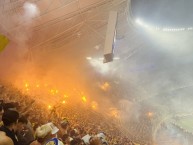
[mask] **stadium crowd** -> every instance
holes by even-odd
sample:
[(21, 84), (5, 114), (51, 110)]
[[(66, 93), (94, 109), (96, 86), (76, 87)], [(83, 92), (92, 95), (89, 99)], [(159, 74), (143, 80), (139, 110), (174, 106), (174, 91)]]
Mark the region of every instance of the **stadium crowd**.
[(121, 130), (116, 123), (112, 121), (109, 117), (105, 117), (99, 113), (93, 111), (82, 105), (78, 105), (73, 103), (66, 105), (56, 105), (50, 110), (40, 103), (32, 99), (32, 97), (25, 95), (18, 90), (11, 86), (0, 85), (0, 145), (58, 145), (112, 145), (138, 145), (130, 139), (128, 135), (121, 131)]

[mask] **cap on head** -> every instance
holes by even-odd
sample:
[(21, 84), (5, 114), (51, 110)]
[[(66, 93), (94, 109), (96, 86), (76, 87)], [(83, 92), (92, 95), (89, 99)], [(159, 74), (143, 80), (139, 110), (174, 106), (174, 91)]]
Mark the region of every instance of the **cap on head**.
[(48, 123), (46, 124), (45, 124), (41, 126), (36, 129), (36, 133), (35, 133), (37, 138), (43, 138), (47, 136), (49, 134), (55, 134), (60, 130), (52, 123)]

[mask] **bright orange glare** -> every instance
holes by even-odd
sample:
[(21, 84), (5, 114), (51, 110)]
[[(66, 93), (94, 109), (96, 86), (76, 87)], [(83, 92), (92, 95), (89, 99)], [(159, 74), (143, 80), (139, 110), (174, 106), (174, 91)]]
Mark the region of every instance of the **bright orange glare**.
[(53, 89), (52, 90), (51, 88), (50, 93), (54, 95), (55, 93)]
[(39, 88), (39, 86), (41, 85), (37, 84), (36, 87)]
[(147, 116), (148, 114), (148, 117), (152, 117), (153, 115), (153, 113), (152, 112), (148, 112)]
[(113, 111), (111, 112), (112, 116), (117, 117), (118, 117), (118, 112), (117, 111)]
[(103, 90), (106, 91), (110, 88), (110, 84), (107, 82), (104, 83), (104, 84), (99, 87)]
[(92, 109), (95, 110), (99, 107), (98, 106), (97, 102), (93, 101), (92, 100), (91, 105)]
[(108, 82), (105, 82), (104, 85), (105, 87), (109, 87), (110, 86)]
[(29, 85), (28, 83), (25, 83), (25, 86), (26, 88), (30, 86)]
[(48, 105), (48, 109), (51, 109), (53, 107), (50, 105)]
[(85, 96), (83, 96), (82, 99), (83, 102), (86, 102), (87, 100)]
[(68, 96), (64, 94), (64, 98), (68, 98)]
[(109, 111), (110, 115), (111, 116), (117, 118), (119, 118), (119, 112), (117, 108), (110, 108), (110, 113)]
[(95, 111), (96, 107), (95, 105), (94, 105), (92, 105), (92, 109), (94, 109)]
[(62, 101), (63, 104), (67, 103), (65, 102), (67, 101)]
[(51, 88), (50, 92), (53, 96), (54, 95), (58, 93), (60, 91), (52, 89)]

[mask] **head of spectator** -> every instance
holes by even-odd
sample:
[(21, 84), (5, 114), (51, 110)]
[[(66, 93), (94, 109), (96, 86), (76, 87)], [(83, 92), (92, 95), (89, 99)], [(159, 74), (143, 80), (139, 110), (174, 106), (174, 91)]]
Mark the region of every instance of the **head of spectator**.
[(3, 106), (4, 105), (0, 104), (0, 121), (2, 116), (2, 115), (4, 111), (3, 110)]
[(16, 109), (17, 111), (16, 106), (14, 102), (9, 102), (11, 103), (4, 103), (3, 106), (3, 110), (5, 111), (9, 110), (13, 110), (16, 111)]
[(52, 123), (48, 123), (46, 124), (41, 126), (36, 129), (35, 135), (37, 139), (38, 142), (40, 143), (44, 143), (55, 136), (55, 134), (60, 130)]
[(31, 114), (27, 113), (23, 116), (28, 120), (30, 116), (30, 115)]
[(17, 127), (18, 129), (16, 130), (20, 131), (25, 128), (23, 127), (26, 125), (27, 125), (28, 122), (25, 116), (21, 116), (18, 120)]
[(4, 126), (8, 128), (8, 129), (12, 131), (16, 131), (17, 129), (17, 125), (19, 117), (19, 113), (16, 111), (12, 110), (8, 110), (4, 112), (2, 116), (2, 119)]
[(12, 138), (7, 137), (5, 133), (6, 132), (1, 132), (0, 130), (0, 139), (1, 137), (0, 141), (0, 145), (14, 145), (12, 140), (10, 139)]
[(106, 137), (105, 133), (103, 132), (99, 133), (97, 135), (98, 138), (105, 139)]
[(0, 100), (0, 105), (3, 105), (4, 101), (5, 100)]
[(84, 145), (84, 143), (81, 138), (75, 138), (71, 140), (69, 144), (72, 145)]
[(103, 145), (101, 141), (98, 137), (93, 137), (89, 140), (90, 144), (88, 145)]
[(70, 138), (68, 134), (65, 134), (62, 136), (62, 140), (65, 144), (69, 144), (70, 142)]
[(74, 129), (70, 131), (70, 137), (75, 138), (77, 135), (77, 133), (75, 129)]
[(65, 118), (63, 118), (61, 122), (61, 124), (60, 124), (63, 129), (67, 129), (67, 128), (69, 124), (68, 120)]
[(105, 133), (101, 132), (102, 133), (99, 133), (96, 135), (100, 140), (103, 145), (108, 145), (107, 140), (106, 142), (106, 137)]
[(70, 143), (70, 145), (79, 145), (78, 141), (75, 139), (73, 139)]
[(84, 143), (82, 139), (80, 138), (76, 138), (76, 139), (79, 144), (80, 145), (84, 145)]
[(82, 139), (84, 143), (84, 144), (89, 145), (90, 143), (91, 138), (92, 140), (92, 136), (91, 136), (88, 134), (84, 136), (83, 135)]

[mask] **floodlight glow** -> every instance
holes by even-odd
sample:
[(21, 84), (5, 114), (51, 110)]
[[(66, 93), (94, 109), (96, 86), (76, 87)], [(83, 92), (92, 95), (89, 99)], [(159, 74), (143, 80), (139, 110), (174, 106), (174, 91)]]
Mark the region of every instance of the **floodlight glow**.
[(115, 57), (114, 60), (119, 60), (120, 58), (119, 57)]
[(162, 31), (172, 32), (181, 31), (186, 31), (184, 30), (188, 31), (186, 30), (190, 31), (188, 30), (193, 30), (193, 28), (192, 27), (184, 28), (180, 27), (182, 28), (173, 28), (169, 27), (171, 28), (167, 27), (162, 27), (162, 28), (159, 26), (154, 26), (143, 21), (139, 18), (137, 18), (136, 20), (135, 18), (135, 23), (139, 25), (144, 28), (151, 30)]
[(146, 28), (150, 28), (150, 26), (146, 24), (144, 24), (145, 29)]
[(93, 58), (91, 57), (86, 57), (87, 60), (91, 60)]
[(108, 70), (110, 69), (108, 64), (106, 64), (106, 65), (101, 62), (103, 61), (99, 59), (101, 58), (97, 59), (93, 59), (89, 60), (89, 62), (93, 68), (94, 68), (101, 73), (104, 74), (110, 71)]
[(143, 23), (138, 17), (135, 21), (137, 24), (142, 25), (143, 25)]
[(156, 27), (156, 30), (160, 30), (160, 28), (158, 27)]

